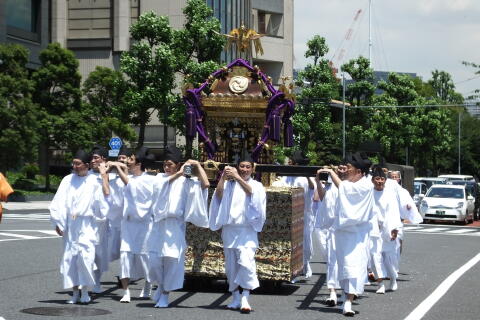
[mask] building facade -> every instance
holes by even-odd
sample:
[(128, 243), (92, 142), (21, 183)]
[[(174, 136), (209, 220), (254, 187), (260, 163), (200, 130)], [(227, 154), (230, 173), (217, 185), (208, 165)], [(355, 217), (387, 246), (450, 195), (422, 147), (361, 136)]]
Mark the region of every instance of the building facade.
[[(120, 55), (129, 48), (130, 44), (129, 28), (143, 12), (153, 11), (160, 15), (168, 16), (172, 27), (177, 29), (182, 28), (185, 20), (182, 11), (186, 4), (186, 0), (51, 0), (51, 42), (58, 42), (63, 46), (73, 51), (79, 60), (81, 77), (85, 80), (97, 65), (119, 70)], [(227, 33), (231, 30), (239, 27), (243, 24), (265, 35), (261, 40), (265, 55), (253, 58), (253, 63), (259, 66), (263, 71), (271, 76), (274, 84), (279, 84), (282, 76), (292, 76), (293, 66), (293, 0), (206, 0), (207, 5), (212, 8), (215, 16), (221, 23), (222, 33)], [(151, 123), (147, 126), (145, 141), (146, 146), (157, 149), (163, 147), (163, 127), (157, 116), (153, 115)], [(221, 60), (227, 63), (240, 56), (234, 49), (222, 53)], [(175, 131), (172, 127), (168, 129), (168, 141), (171, 145), (176, 142)]]
[(29, 52), (29, 60), (27, 67), (33, 69), (38, 68), (40, 64), (39, 57), (39, 53), (47, 46), (50, 41), (50, 0), (4, 0), (0, 2), (0, 43), (12, 43), (19, 44), (27, 48)]

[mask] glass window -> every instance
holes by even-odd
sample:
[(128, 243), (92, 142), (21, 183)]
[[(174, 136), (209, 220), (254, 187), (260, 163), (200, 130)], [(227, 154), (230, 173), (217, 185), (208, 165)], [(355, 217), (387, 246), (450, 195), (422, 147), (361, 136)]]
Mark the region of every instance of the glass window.
[(443, 188), (432, 188), (428, 191), (427, 197), (440, 198), (445, 198), (464, 199), (465, 197), (464, 191), (463, 189)]
[(6, 7), (6, 18), (7, 26), (16, 28), (33, 33), (37, 33), (39, 16), (40, 0), (7, 0)]

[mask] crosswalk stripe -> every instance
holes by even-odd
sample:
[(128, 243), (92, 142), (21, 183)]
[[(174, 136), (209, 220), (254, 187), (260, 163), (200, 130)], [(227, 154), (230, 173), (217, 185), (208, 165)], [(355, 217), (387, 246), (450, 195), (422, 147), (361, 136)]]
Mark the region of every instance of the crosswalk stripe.
[(403, 226), (404, 230), (410, 231), (411, 230), (420, 230), (425, 229), (424, 227), (412, 226), (404, 226), (404, 228)]
[(455, 230), (450, 230), (446, 231), (446, 232), (454, 234), (456, 234), (471, 233), (477, 230), (473, 229), (457, 229)]
[(435, 232), (439, 232), (448, 230), (448, 228), (425, 228), (425, 229), (421, 231), (431, 233)]
[(43, 233), (45, 234), (58, 236), (57, 232), (54, 230), (37, 230), (35, 231)]
[(13, 237), (24, 239), (38, 239), (41, 237), (37, 237), (24, 235), (12, 233), (0, 232), (0, 235), (4, 236)]

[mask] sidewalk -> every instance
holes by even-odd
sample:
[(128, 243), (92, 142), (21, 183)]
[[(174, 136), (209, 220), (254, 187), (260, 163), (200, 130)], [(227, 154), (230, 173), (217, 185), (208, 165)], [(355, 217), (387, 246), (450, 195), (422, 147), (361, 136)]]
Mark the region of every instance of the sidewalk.
[(3, 207), (5, 211), (27, 210), (48, 210), (51, 201), (33, 201), (29, 202), (0, 202)]

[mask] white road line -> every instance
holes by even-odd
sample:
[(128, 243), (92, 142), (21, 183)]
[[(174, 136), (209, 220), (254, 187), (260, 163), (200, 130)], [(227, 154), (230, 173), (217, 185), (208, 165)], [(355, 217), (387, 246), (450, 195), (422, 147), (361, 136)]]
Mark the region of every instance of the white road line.
[(424, 232), (429, 232), (427, 233), (433, 232), (431, 233), (436, 232), (445, 231), (449, 229), (447, 228), (427, 228), (421, 231)]
[[(17, 241), (24, 240), (30, 240), (28, 239), (24, 239), (16, 238), (14, 239), (0, 239), (0, 242)], [(47, 236), (45, 237), (39, 237), (35, 238), (36, 240), (47, 239), (59, 238), (59, 236)]]
[(476, 229), (458, 229), (456, 230), (452, 230), (446, 231), (446, 232), (454, 234), (473, 233), (472, 232), (476, 231)]
[(432, 293), (405, 318), (405, 320), (418, 320), (423, 318), (428, 311), (432, 308), (434, 304), (442, 298), (442, 297), (455, 282), (465, 273), (476, 264), (480, 261), (480, 252), (478, 254), (461, 267), (448, 276)]
[(25, 235), (17, 234), (14, 233), (0, 232), (1, 237), (2, 236), (15, 237), (13, 238), (28, 239), (28, 240), (35, 239), (39, 239), (40, 237), (29, 236)]
[(409, 227), (411, 226), (404, 226), (403, 229), (407, 231), (414, 230), (421, 230), (426, 228), (423, 227), (415, 226)]
[(45, 234), (58, 236), (57, 232), (54, 230), (35, 230), (36, 232), (40, 232)]
[(0, 316), (0, 320), (5, 320), (5, 318), (1, 317)]

